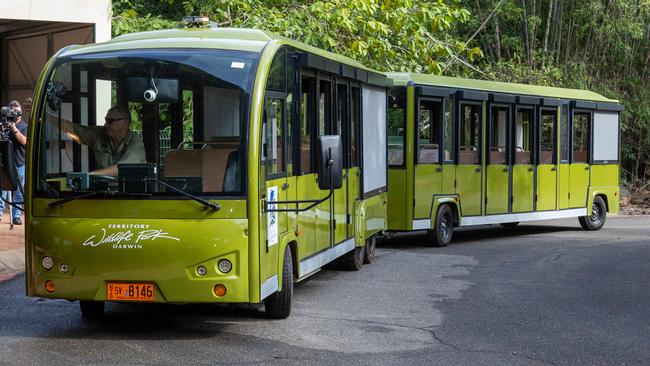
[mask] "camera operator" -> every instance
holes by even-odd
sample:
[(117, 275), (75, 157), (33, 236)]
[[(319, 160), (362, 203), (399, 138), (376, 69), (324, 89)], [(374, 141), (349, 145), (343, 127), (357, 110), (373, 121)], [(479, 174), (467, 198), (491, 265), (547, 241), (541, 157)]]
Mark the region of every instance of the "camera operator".
[[(23, 196), (25, 177), (26, 147), (27, 140), (28, 122), (22, 118), (22, 109), (20, 103), (14, 100), (8, 105), (16, 116), (14, 122), (7, 122), (8, 130), (8, 139), (12, 142), (13, 148), (14, 161), (19, 180), (19, 187), (13, 193), (13, 202), (23, 202), (24, 198)], [(12, 222), (15, 225), (22, 225), (21, 216), (21, 210), (17, 207), (11, 206)], [(0, 213), (4, 213), (4, 201), (0, 199)], [(5, 192), (2, 192), (2, 197), (6, 199), (9, 195)], [(22, 207), (21, 203), (19, 206)]]

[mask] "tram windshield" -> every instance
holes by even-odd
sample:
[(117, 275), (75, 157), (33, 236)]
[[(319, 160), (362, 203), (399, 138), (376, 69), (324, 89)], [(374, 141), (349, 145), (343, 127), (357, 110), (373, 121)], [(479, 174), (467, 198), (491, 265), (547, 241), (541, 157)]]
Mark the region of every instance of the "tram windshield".
[(136, 50), (77, 55), (58, 59), (43, 90), (44, 97), (35, 140), (35, 193), (42, 197), (72, 197), (97, 192), (159, 196), (197, 195), (240, 196), (244, 194), (247, 125), (251, 91), (259, 54), (243, 51), (178, 49), (174, 50)]

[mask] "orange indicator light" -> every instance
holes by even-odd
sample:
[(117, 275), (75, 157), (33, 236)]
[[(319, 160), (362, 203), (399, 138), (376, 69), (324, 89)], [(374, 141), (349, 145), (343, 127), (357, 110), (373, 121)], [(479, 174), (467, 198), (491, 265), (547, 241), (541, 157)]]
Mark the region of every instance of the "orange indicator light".
[(56, 287), (53, 281), (49, 280), (47, 280), (44, 285), (45, 288), (47, 292), (51, 293), (54, 292)]
[(225, 286), (221, 284), (217, 284), (214, 288), (214, 294), (219, 297), (224, 297), (227, 291)]

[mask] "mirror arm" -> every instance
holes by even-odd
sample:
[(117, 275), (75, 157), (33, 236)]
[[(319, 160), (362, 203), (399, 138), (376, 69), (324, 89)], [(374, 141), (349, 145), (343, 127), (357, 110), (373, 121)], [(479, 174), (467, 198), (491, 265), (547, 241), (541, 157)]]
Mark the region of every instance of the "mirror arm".
[[(265, 204), (266, 212), (303, 212), (308, 210), (329, 199), (332, 195), (332, 191), (331, 189), (326, 197), (316, 200), (303, 200), (281, 201), (277, 201), (269, 202), (265, 200)], [(295, 204), (297, 205), (302, 203), (312, 203), (308, 206), (303, 208), (285, 208), (281, 209), (277, 208), (269, 208), (270, 205), (280, 205)]]

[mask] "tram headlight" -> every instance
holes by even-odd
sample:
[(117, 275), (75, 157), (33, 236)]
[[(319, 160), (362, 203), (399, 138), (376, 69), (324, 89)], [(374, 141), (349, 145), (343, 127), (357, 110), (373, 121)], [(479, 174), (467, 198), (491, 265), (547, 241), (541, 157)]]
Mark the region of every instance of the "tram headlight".
[(232, 264), (229, 260), (225, 259), (223, 259), (218, 262), (218, 268), (220, 272), (225, 273), (229, 273), (232, 269)]
[(61, 263), (59, 268), (61, 273), (67, 273), (69, 269), (68, 265), (64, 263)]
[(52, 269), (54, 264), (54, 262), (52, 258), (48, 256), (44, 256), (41, 263), (43, 268), (48, 271)]
[(199, 276), (205, 276), (207, 274), (207, 270), (206, 267), (202, 266), (198, 266), (196, 271)]

